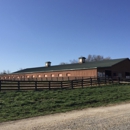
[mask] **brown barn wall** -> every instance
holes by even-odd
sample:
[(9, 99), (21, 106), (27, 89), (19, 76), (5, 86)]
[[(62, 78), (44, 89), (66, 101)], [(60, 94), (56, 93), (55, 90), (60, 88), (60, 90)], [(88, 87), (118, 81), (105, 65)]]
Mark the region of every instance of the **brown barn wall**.
[(122, 62), (121, 62), (116, 65), (115, 65), (111, 68), (112, 72), (117, 74), (117, 76), (120, 72), (124, 78), (125, 76), (125, 72), (129, 72), (130, 74), (130, 60), (126, 60)]
[(130, 60), (126, 59), (128, 60), (125, 60), (111, 67), (105, 68), (98, 68), (97, 70), (98, 72), (102, 72), (102, 73), (106, 71), (104, 70), (110, 70), (112, 74), (112, 77), (118, 77), (119, 76), (119, 72), (122, 76), (123, 77), (125, 78), (126, 77), (125, 73), (128, 72), (130, 73)]
[(130, 72), (130, 60), (126, 60), (122, 62), (121, 62), (116, 65), (115, 64), (112, 68), (113, 71), (125, 71), (123, 72), (128, 71)]
[[(97, 75), (97, 69), (91, 69), (87, 70), (78, 70), (64, 71), (50, 72), (42, 73), (44, 72), (38, 73), (34, 73), (14, 74), (3, 75), (2, 77), (4, 77), (4, 80), (6, 76), (6, 79), (9, 79), (10, 76), (10, 79), (13, 79), (14, 76), (14, 79), (19, 79), (23, 78), (22, 79), (26, 78), (33, 79), (37, 78), (41, 79), (41, 78), (45, 79), (49, 79), (47, 78), (51, 79), (53, 78), (54, 79), (57, 77), (62, 77), (60, 78), (65, 77), (67, 78), (68, 77), (72, 78), (70, 77), (96, 77)], [(47, 74), (47, 77), (46, 76)]]
[(100, 72), (105, 72), (105, 70), (111, 70), (111, 67), (108, 67), (104, 68), (98, 68), (97, 71)]

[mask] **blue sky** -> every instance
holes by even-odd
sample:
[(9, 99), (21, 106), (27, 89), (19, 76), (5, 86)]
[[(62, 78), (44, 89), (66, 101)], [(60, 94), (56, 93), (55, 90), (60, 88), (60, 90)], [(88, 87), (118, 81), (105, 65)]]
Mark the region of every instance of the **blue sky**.
[(111, 57), (112, 59), (119, 58), (130, 58), (130, 0), (0, 0), (0, 57), (0, 72), (4, 70), (8, 70), (12, 72), (20, 69), (21, 68), (37, 67), (44, 66), (46, 61), (51, 61), (52, 65), (56, 65), (62, 62), (69, 62), (70, 60), (77, 59), (81, 56), (96, 55), (101, 55), (105, 57)]

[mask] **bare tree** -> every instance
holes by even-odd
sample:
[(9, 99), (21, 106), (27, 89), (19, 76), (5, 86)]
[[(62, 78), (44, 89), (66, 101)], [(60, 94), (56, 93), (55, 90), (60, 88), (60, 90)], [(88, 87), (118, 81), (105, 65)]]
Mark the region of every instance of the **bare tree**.
[(0, 74), (9, 74), (11, 72), (8, 70), (3, 70), (3, 72), (0, 72)]
[(110, 60), (112, 58), (108, 57), (104, 58), (103, 56), (99, 55), (88, 55), (87, 59), (86, 57), (86, 62), (101, 61), (104, 60)]
[[(77, 63), (78, 63), (78, 60), (73, 59), (73, 60), (68, 61), (72, 64)], [(60, 65), (61, 65), (70, 64), (66, 62), (61, 62)]]
[[(110, 57), (106, 57), (106, 58), (100, 55), (91, 55), (89, 54), (86, 58), (86, 62), (92, 62), (97, 61), (110, 60), (111, 58)], [(70, 60), (70, 63), (73, 64), (78, 63), (78, 60), (72, 59), (74, 60)], [(60, 65), (69, 64), (65, 62), (61, 62)]]
[(74, 60), (70, 60), (70, 62), (71, 64), (78, 63), (78, 60), (72, 59)]
[(62, 65), (69, 64), (67, 62), (61, 62), (60, 65)]

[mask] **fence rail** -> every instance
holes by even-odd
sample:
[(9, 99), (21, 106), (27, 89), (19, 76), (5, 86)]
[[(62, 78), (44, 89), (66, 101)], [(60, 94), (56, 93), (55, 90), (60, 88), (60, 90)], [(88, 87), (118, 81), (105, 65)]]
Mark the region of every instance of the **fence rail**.
[(99, 86), (107, 84), (112, 84), (116, 83), (114, 84), (121, 83), (130, 83), (130, 79), (121, 79), (119, 78), (117, 79), (108, 78), (104, 77), (106, 78), (101, 78), (97, 77), (99, 78), (94, 78), (78, 79), (69, 80), (55, 81), (33, 81), (35, 80), (30, 81), (26, 81), (18, 80), (20, 81), (13, 80), (15, 81), (11, 80), (0, 80), (0, 91), (9, 90), (38, 90), (49, 89), (53, 89), (62, 88), (60, 89), (69, 88), (77, 88), (82, 87), (80, 88), (95, 86)]

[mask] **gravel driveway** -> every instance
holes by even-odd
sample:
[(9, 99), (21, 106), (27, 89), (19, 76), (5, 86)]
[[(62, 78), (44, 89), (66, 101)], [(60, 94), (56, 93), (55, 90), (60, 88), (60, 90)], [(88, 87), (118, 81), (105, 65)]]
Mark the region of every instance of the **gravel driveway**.
[(126, 104), (124, 104), (113, 106), (106, 107), (92, 108), (82, 110), (78, 110), (65, 113), (51, 115), (25, 119), (21, 120), (8, 122), (4, 123), (0, 123), (0, 130), (130, 130), (130, 103)]

